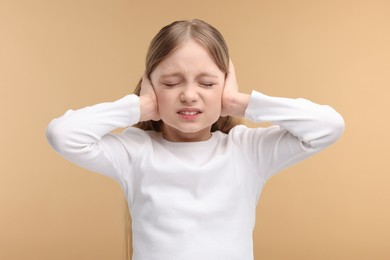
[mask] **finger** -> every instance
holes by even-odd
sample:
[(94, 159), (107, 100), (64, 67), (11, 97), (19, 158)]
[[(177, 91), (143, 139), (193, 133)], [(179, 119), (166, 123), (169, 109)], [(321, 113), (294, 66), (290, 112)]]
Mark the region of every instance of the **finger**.
[(224, 84), (230, 88), (236, 89), (238, 88), (237, 83), (236, 75), (234, 66), (232, 61), (230, 58), (229, 63), (229, 72), (226, 79), (226, 84)]
[(145, 72), (142, 77), (141, 90), (141, 95), (144, 94), (150, 93), (154, 91), (154, 88), (149, 78)]
[(229, 72), (234, 72), (234, 65), (231, 59), (229, 59)]
[(152, 86), (152, 84), (149, 78), (145, 72), (142, 77), (142, 83), (149, 86)]

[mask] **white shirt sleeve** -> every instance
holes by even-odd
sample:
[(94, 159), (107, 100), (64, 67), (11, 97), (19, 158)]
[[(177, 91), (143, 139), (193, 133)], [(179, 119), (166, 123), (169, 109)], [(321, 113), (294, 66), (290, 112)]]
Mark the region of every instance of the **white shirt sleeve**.
[(140, 110), (139, 97), (135, 95), (128, 95), (114, 102), (107, 102), (85, 107), (77, 110), (69, 110), (62, 116), (51, 121), (46, 130), (46, 138), (53, 149), (66, 159), (84, 168), (113, 178), (117, 180), (124, 189), (126, 187), (123, 176), (125, 170), (131, 162), (131, 158), (121, 142), (117, 139), (115, 134), (110, 134), (110, 132), (116, 129), (130, 126), (138, 122), (140, 117)]
[(303, 98), (295, 99), (268, 96), (253, 90), (251, 95), (249, 104), (245, 112), (245, 118), (257, 123), (266, 122), (272, 123), (272, 126), (264, 128), (244, 129), (245, 128), (238, 129), (239, 139), (243, 147), (243, 151), (248, 153), (248, 157), (260, 171), (264, 181), (265, 181), (273, 174), (318, 152), (336, 141), (341, 135), (344, 130), (344, 121), (341, 115), (329, 106), (317, 104)]

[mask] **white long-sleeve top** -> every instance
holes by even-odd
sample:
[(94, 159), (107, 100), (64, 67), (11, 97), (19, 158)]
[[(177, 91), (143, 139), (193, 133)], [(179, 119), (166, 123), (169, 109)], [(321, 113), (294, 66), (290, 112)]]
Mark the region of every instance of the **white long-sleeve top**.
[[(69, 110), (62, 116), (51, 121), (46, 131), (48, 142), (63, 157), (84, 168), (113, 178), (121, 185), (127, 199), (132, 219), (133, 245), (133, 260), (253, 260), (253, 244), (252, 235), (255, 223), (256, 206), (263, 186), (268, 178), (275, 173), (314, 154), (337, 140), (344, 128), (344, 122), (341, 116), (331, 107), (314, 103), (305, 99), (295, 99), (272, 97), (253, 91), (245, 114), (246, 118), (255, 122), (272, 122), (270, 127), (250, 128), (243, 125), (236, 126), (227, 134), (218, 131), (212, 133), (210, 140), (198, 142), (171, 142), (164, 139), (161, 134), (132, 127), (140, 119), (140, 107), (138, 95), (128, 95), (116, 101), (97, 104), (77, 110)], [(127, 127), (121, 134), (110, 133), (113, 129)]]

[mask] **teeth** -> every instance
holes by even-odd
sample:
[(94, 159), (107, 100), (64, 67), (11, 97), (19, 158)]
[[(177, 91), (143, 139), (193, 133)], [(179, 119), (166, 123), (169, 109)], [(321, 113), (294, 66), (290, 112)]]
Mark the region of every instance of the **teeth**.
[(198, 114), (198, 112), (192, 111), (184, 111), (180, 112), (180, 114), (187, 115), (194, 115)]

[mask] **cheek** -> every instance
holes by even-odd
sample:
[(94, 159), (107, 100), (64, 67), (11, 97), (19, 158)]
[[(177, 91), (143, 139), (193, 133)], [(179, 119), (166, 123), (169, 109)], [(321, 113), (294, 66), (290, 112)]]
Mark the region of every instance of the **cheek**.
[(212, 98), (214, 102), (219, 104), (219, 106), (222, 102), (223, 92), (223, 87), (219, 88), (213, 93), (213, 94)]
[(167, 95), (167, 93), (163, 91), (158, 91), (154, 92), (156, 93), (157, 104), (160, 115), (164, 115), (169, 111), (171, 107), (174, 103), (171, 95)]
[(155, 89), (155, 92), (157, 100), (159, 103), (163, 102), (167, 102), (165, 101), (167, 100), (169, 96), (165, 93), (167, 92), (165, 92), (160, 89)]
[(212, 106), (212, 111), (214, 111), (214, 116), (219, 116), (221, 112), (222, 106), (222, 91), (218, 91), (220, 90), (216, 91), (216, 92), (209, 96), (208, 102), (208, 106), (211, 108)]

